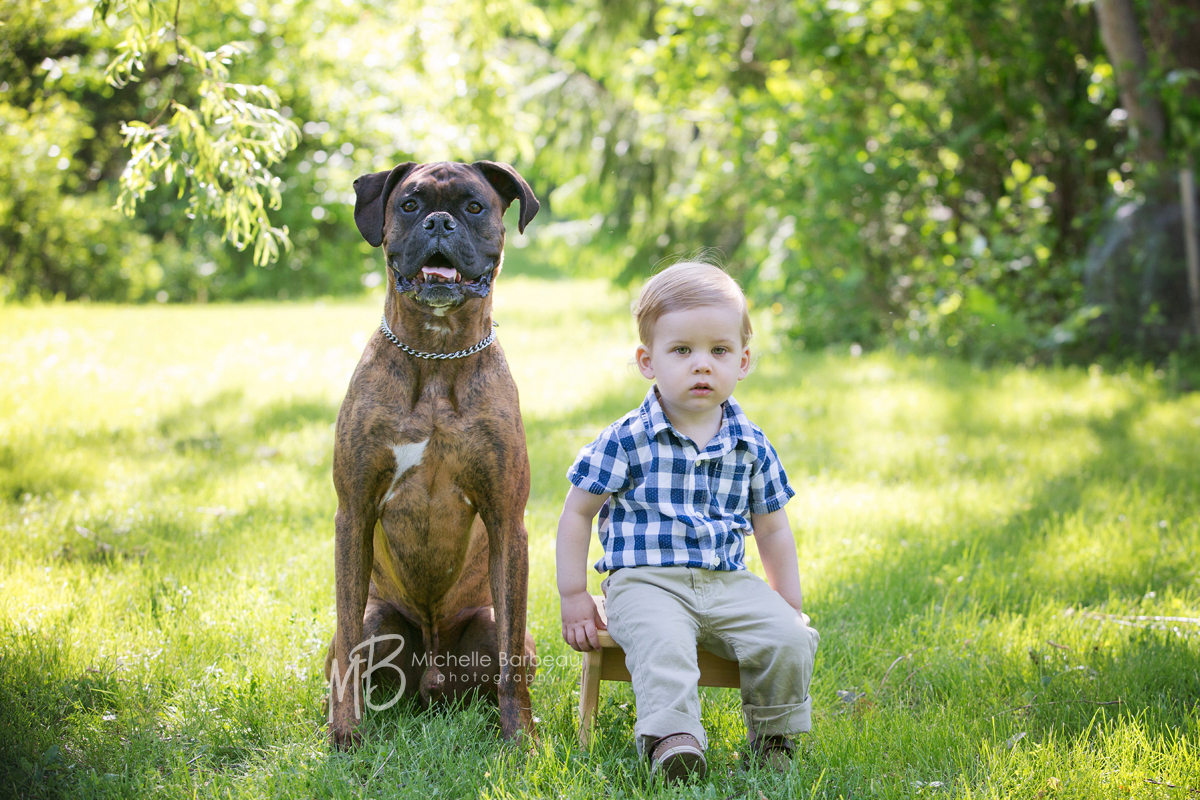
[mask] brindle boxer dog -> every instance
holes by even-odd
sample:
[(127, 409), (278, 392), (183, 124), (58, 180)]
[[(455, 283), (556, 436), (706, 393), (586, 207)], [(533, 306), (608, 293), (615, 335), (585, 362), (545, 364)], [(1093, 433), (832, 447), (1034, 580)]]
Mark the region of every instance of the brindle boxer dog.
[[(422, 703), (479, 690), (498, 697), (503, 737), (535, 734), (528, 687), (536, 648), (526, 629), (528, 555), (523, 516), (529, 490), (529, 466), (517, 390), (493, 331), (491, 288), (501, 266), (505, 232), (502, 215), (514, 199), (519, 201), (521, 232), (540, 208), (527, 182), (507, 164), (481, 161), (473, 163), (404, 164), (356, 179), (355, 222), (371, 246), (383, 246), (391, 281), (384, 308), (384, 326), (372, 336), (354, 373), (337, 419), (333, 474), (338, 501), (335, 523), (336, 631), (325, 662), (330, 688), (329, 720), (332, 743), (341, 749), (357, 743), (363, 702), (361, 680), (393, 677), (391, 693), (417, 694)], [(375, 703), (388, 693), (376, 686)]]

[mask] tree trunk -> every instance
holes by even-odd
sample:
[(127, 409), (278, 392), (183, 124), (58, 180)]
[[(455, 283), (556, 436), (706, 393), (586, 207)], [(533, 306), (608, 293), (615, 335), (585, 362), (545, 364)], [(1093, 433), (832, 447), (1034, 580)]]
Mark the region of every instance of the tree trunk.
[(1143, 88), (1147, 70), (1147, 56), (1131, 0), (1096, 0), (1095, 5), (1102, 39), (1113, 67), (1121, 102), (1128, 116), (1130, 130), (1143, 160), (1159, 162), (1165, 157), (1163, 142), (1166, 128), (1164, 112), (1161, 103), (1155, 95)]
[(1197, 221), (1195, 197), (1195, 188), (1192, 165), (1190, 158), (1187, 167), (1181, 171), (1181, 190), (1183, 213), (1183, 222), (1186, 250), (1187, 268), (1193, 327), (1197, 342), (1200, 345), (1200, 248), (1197, 241)]
[[(1161, 64), (1168, 70), (1182, 68), (1200, 70), (1200, 8), (1192, 2), (1176, 0), (1152, 0), (1147, 17), (1147, 27), (1151, 43)], [(1200, 97), (1200, 82), (1191, 81), (1188, 91), (1195, 97)]]
[[(1147, 22), (1150, 40), (1154, 55), (1164, 71), (1183, 69), (1200, 70), (1200, 8), (1192, 3), (1175, 0), (1151, 0)], [(1187, 152), (1180, 174), (1180, 188), (1188, 281), (1193, 332), (1200, 347), (1200, 262), (1193, 155)], [(1185, 92), (1195, 101), (1200, 99), (1200, 80), (1193, 79), (1186, 84)], [(1181, 143), (1175, 142), (1174, 147), (1179, 148)]]

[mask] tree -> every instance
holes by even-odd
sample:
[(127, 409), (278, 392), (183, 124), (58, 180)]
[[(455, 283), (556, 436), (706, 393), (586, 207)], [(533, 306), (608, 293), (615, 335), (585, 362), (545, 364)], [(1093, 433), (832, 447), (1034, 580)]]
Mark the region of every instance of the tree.
[[(1183, 0), (1134, 0), (1144, 77), (1130, 82), (1120, 57), (1108, 58), (1104, 45), (1107, 10), (1116, 5), (1030, 0), (934, 0), (917, 4), (862, 3), (857, 0), (733, 0), (717, 4), (676, 0), (510, 0), (431, 6), (414, 1), (349, 7), (335, 0), (215, 0), (216, 5), (130, 0), (111, 7), (111, 29), (57, 31), (51, 59), (39, 54), (52, 26), (9, 25), (0, 52), (0, 80), (21, 84), (26, 127), (48, 112), (37, 97), (70, 99), (86, 124), (59, 148), (96, 179), (47, 181), (48, 208), (74, 194), (102, 205), (120, 196), (121, 126), (146, 153), (126, 174), (125, 195), (139, 209), (125, 230), (148, 247), (159, 274), (99, 284), (46, 248), (54, 215), (8, 207), (15, 252), (39, 252), (21, 278), (0, 276), (8, 291), (161, 298), (278, 296), (349, 291), (381, 281), (380, 264), (354, 240), (347, 205), (352, 178), (406, 160), (489, 158), (516, 163), (547, 202), (548, 220), (534, 231), (537, 257), (569, 270), (634, 282), (664, 259), (701, 246), (718, 247), (758, 302), (772, 307), (798, 347), (853, 341), (992, 357), (1089, 356), (1104, 346), (1156, 355), (1180, 344), (1177, 304), (1186, 298), (1160, 264), (1125, 212), (1156, 196), (1155, 173), (1175, 173), (1199, 131), (1194, 13)], [(271, 231), (288, 231), (295, 250), (271, 264), (267, 244), (252, 257), (249, 241), (282, 243)], [(216, 102), (245, 115), (204, 113), (204, 92), (219, 91)], [(259, 113), (271, 139), (233, 130)], [(207, 141), (243, 155), (225, 172)], [(137, 74), (141, 82), (110, 86), (102, 78)], [(520, 261), (529, 238), (517, 237), (509, 257)], [(73, 17), (72, 0), (60, 0), (59, 17)], [(71, 258), (102, 258), (76, 247)]]
[(1098, 0), (1095, 5), (1108, 55), (1116, 74), (1122, 104), (1139, 161), (1138, 174), (1143, 189), (1133, 201), (1117, 210), (1108, 226), (1097, 238), (1089, 270), (1091, 294), (1104, 302), (1108, 312), (1097, 322), (1100, 332), (1115, 343), (1132, 344), (1144, 353), (1159, 355), (1180, 345), (1188, 328), (1189, 309), (1193, 335), (1200, 344), (1200, 270), (1196, 263), (1195, 189), (1190, 174), (1192, 155), (1200, 141), (1195, 132), (1200, 109), (1200, 8), (1174, 0), (1154, 0), (1141, 6), (1144, 27), (1133, 0)]
[(1100, 26), (1103, 41), (1115, 74), (1123, 107), (1128, 115), (1130, 132), (1144, 160), (1158, 162), (1165, 157), (1164, 143), (1166, 123), (1162, 104), (1156, 92), (1146, 84), (1148, 62), (1134, 8), (1131, 0), (1095, 0), (1095, 10)]
[[(521, 3), (457, 4), (441, 11), (417, 2), (345, 4), (337, 0), (253, 0), (111, 5), (106, 25), (92, 24), (96, 0), (53, 0), (37, 4), (0, 0), (5, 25), (0, 31), (0, 122), (14, 151), (0, 150), (0, 196), (26, 199), (0, 205), (0, 297), (55, 296), (121, 300), (275, 297), (354, 292), (380, 281), (383, 272), (351, 225), (352, 180), (398, 160), (484, 157), (491, 147), (532, 151), (529, 116), (514, 120), (511, 110), (517, 95), (499, 35), (476, 21), (490, 14), (502, 30), (536, 32), (544, 17)], [(276, 143), (286, 149), (288, 128), (299, 127), (296, 147), (272, 165), (266, 158), (221, 168), (214, 154), (231, 151), (240, 133), (216, 109), (205, 115), (205, 97), (242, 106), (247, 124), (269, 110)], [(132, 147), (152, 146), (131, 171), (124, 169), (133, 153), (123, 145), (128, 130), (136, 132)], [(125, 220), (111, 210), (125, 188), (137, 207)], [(181, 62), (172, 34), (177, 29), (196, 51)], [(285, 230), (294, 247), (271, 262), (272, 243), (282, 249)], [(122, 73), (111, 64), (122, 53), (129, 59)], [(283, 207), (271, 210), (271, 190), (279, 192)], [(194, 67), (200, 58), (217, 79)], [(230, 231), (245, 250), (228, 246)], [(202, 178), (202, 164), (217, 173)], [(517, 133), (501, 143), (503, 129)], [(278, 109), (262, 98), (277, 96)], [(256, 255), (249, 243), (266, 244)]]
[(726, 3), (711, 7), (636, 3), (607, 27), (602, 15), (585, 32), (550, 47), (554, 56), (590, 76), (603, 64), (618, 64), (598, 82), (594, 115), (550, 118), (555, 162), (570, 140), (596, 141), (589, 181), (556, 208), (582, 216), (586, 208), (606, 209), (601, 229), (623, 243), (608, 252), (613, 271), (628, 278), (646, 273), (660, 257), (701, 244), (717, 245), (765, 302), (775, 302), (797, 337), (815, 345), (838, 340), (899, 341), (909, 346), (998, 354), (1061, 346), (1079, 334), (1093, 310), (1080, 307), (1079, 268), (1098, 210), (1111, 191), (1107, 173), (1122, 163), (1120, 133), (1108, 126), (1108, 75), (1089, 8), (1030, 2), (943, 2), (916, 5), (797, 2)]
[[(270, 225), (266, 208), (281, 208), (280, 179), (271, 171), (299, 142), (299, 127), (279, 112), (279, 96), (267, 85), (231, 81), (229, 66), (252, 50), (251, 44), (238, 41), (225, 42), (208, 51), (180, 30), (181, 0), (171, 4), (157, 0), (100, 0), (95, 10), (98, 23), (110, 26), (120, 20), (128, 22), (105, 73), (110, 84), (122, 88), (146, 72), (147, 62), (163, 58), (164, 47), (173, 92), (150, 122), (131, 121), (121, 126), (125, 144), (132, 153), (122, 173), (118, 208), (133, 217), (139, 202), (161, 183), (178, 183), (178, 196), (188, 198), (188, 214), (218, 221), (228, 242), (240, 251), (253, 243), (255, 263), (264, 264), (278, 259), (280, 247), (290, 247), (287, 229)], [(182, 102), (174, 96), (181, 88), (190, 95)], [(182, 74), (186, 67), (195, 75)]]

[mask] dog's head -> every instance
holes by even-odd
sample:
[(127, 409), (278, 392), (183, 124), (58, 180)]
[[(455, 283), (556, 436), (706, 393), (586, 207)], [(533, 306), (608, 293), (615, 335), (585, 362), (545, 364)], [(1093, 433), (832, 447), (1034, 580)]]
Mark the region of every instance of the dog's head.
[(485, 297), (500, 266), (505, 238), (503, 215), (514, 199), (520, 202), (519, 230), (523, 231), (540, 207), (527, 182), (510, 165), (481, 160), (473, 163), (400, 164), (391, 170), (364, 175), (353, 182), (356, 194), (355, 221), (362, 236), (373, 246), (383, 245), (386, 263), (398, 290), (439, 314), (458, 306), (471, 297)]

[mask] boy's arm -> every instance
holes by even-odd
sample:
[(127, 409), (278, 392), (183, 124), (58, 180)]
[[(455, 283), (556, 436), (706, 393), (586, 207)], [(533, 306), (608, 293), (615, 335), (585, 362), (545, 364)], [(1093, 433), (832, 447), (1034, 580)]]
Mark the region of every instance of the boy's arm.
[(769, 585), (787, 601), (798, 614), (802, 614), (802, 596), (798, 568), (797, 552), (793, 535), (784, 508), (762, 515), (751, 514), (751, 523)]
[(600, 650), (597, 629), (606, 629), (594, 601), (587, 590), (586, 563), (591, 534), (592, 521), (609, 495), (595, 495), (572, 485), (567, 495), (559, 523), (556, 544), (557, 583), (560, 595), (563, 639), (576, 651)]

